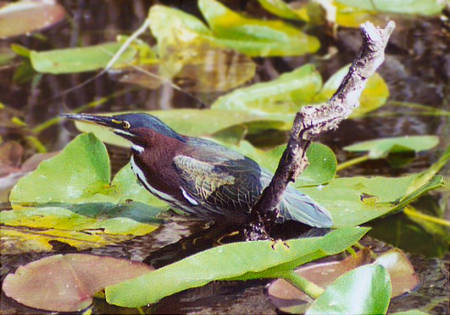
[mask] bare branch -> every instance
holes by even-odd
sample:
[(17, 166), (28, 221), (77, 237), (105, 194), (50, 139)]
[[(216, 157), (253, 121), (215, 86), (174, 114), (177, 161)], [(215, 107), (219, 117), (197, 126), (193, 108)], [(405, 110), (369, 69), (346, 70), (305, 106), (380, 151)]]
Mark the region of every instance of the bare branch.
[(251, 213), (256, 217), (265, 217), (269, 213), (273, 213), (278, 206), (283, 194), (289, 183), (294, 181), (297, 176), (301, 174), (308, 164), (306, 152), (312, 140), (325, 131), (336, 129), (339, 123), (350, 115), (359, 105), (359, 99), (368, 79), (384, 61), (384, 51), (390, 36), (395, 27), (395, 23), (391, 20), (384, 29), (376, 28), (370, 21), (361, 25), (361, 30), (363, 41), (358, 57), (354, 60), (347, 74), (336, 92), (328, 102), (319, 105), (303, 107), (296, 116), (287, 147), (282, 156), (275, 174), (269, 186), (265, 188), (260, 198), (253, 208)]

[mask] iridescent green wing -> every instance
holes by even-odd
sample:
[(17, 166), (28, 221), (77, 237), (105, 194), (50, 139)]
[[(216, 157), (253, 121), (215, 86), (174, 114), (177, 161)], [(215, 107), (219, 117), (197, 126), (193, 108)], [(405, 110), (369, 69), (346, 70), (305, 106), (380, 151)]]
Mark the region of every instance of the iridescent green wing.
[(261, 170), (255, 162), (242, 156), (240, 159), (233, 160), (229, 160), (225, 158), (217, 152), (208, 152), (201, 150), (198, 152), (187, 155), (177, 155), (174, 159), (175, 166), (182, 180), (181, 187), (192, 199), (216, 212), (223, 212), (224, 209), (228, 211), (249, 211), (256, 197), (260, 195), (261, 189), (260, 174)]

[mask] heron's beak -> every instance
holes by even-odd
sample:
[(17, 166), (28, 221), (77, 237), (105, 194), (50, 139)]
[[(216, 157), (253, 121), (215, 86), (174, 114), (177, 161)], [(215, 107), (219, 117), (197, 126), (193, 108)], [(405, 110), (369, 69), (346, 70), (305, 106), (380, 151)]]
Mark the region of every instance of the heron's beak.
[(123, 129), (121, 128), (122, 124), (122, 121), (117, 120), (112, 117), (95, 115), (87, 114), (62, 114), (63, 117), (74, 120), (89, 122), (99, 125), (108, 127), (116, 129)]

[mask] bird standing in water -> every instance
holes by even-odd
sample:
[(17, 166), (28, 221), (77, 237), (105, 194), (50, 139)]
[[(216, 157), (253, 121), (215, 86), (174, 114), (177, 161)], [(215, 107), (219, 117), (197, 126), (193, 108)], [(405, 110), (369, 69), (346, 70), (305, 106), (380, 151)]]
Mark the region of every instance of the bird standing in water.
[[(90, 122), (111, 128), (113, 132), (131, 142), (132, 157), (130, 162), (133, 171), (146, 189), (175, 208), (200, 217), (239, 224), (247, 222), (252, 208), (265, 187), (271, 182), (272, 174), (262, 168), (254, 161), (232, 150), (208, 140), (180, 135), (154, 116), (141, 113), (132, 113), (113, 116), (104, 116), (84, 114), (69, 114), (63, 115), (70, 119)], [(293, 220), (315, 227), (331, 227), (333, 223), (329, 213), (309, 197), (289, 186), (279, 206), (279, 216), (278, 221)]]

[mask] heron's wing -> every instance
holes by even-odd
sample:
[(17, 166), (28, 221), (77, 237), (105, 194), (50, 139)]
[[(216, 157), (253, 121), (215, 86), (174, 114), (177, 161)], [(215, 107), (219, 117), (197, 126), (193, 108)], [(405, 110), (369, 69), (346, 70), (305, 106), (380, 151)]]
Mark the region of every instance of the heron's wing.
[[(255, 162), (239, 153), (207, 140), (190, 137), (188, 141), (197, 149), (187, 156), (179, 155), (174, 158), (176, 168), (182, 179), (182, 188), (199, 203), (205, 203), (211, 209), (221, 212), (225, 209), (241, 209), (249, 211), (266, 186), (270, 183), (273, 174), (262, 168)], [(331, 227), (333, 223), (329, 212), (308, 196), (293, 188), (288, 187), (280, 203), (279, 209), (281, 217), (286, 220), (293, 220), (317, 227)]]
[(224, 210), (231, 211), (235, 210), (248, 212), (262, 189), (260, 179), (260, 169), (257, 163), (245, 157), (235, 160), (229, 160), (223, 156), (211, 155), (203, 151), (200, 159), (198, 154), (195, 156), (179, 155), (175, 156), (174, 161), (175, 167), (181, 179), (181, 188), (186, 197), (194, 206), (196, 202), (213, 210), (221, 214)]

